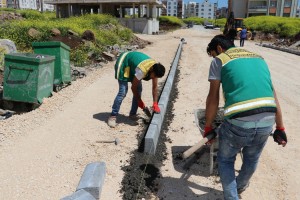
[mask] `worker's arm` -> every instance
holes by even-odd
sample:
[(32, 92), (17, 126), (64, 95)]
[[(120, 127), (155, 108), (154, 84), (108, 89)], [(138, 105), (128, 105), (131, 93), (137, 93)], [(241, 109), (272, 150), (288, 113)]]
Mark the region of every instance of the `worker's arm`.
[(138, 101), (139, 102), (141, 101), (141, 97), (139, 93), (138, 92), (138, 85), (140, 84), (140, 80), (138, 80), (135, 76), (132, 82), (131, 90), (132, 90), (134, 96)]
[(275, 118), (276, 127), (284, 127), (282, 116), (282, 113), (280, 105), (276, 94), (275, 89), (274, 90), (274, 96), (276, 104), (277, 110)]
[(216, 114), (218, 110), (219, 102), (220, 81), (221, 80), (210, 80), (210, 87), (208, 95), (206, 101), (206, 112), (205, 116), (206, 120), (205, 123), (205, 127), (212, 127), (212, 124), (215, 118)]
[(287, 138), (285, 130), (284, 123), (283, 125), (282, 113), (278, 99), (274, 88), (274, 96), (277, 108), (276, 114), (275, 117), (276, 129), (273, 134), (274, 141), (278, 143), (278, 145), (282, 145), (284, 147), (287, 143)]
[(158, 102), (158, 78), (154, 77), (153, 79), (152, 77), (152, 90), (153, 102)]

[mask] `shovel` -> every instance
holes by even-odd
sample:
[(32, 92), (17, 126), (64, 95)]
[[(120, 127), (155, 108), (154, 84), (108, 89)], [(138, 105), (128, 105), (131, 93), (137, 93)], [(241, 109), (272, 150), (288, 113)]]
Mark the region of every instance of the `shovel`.
[(193, 146), (187, 150), (182, 154), (182, 158), (185, 159), (189, 157), (195, 152), (200, 149), (209, 141), (215, 137), (216, 137), (216, 134), (210, 134), (206, 137), (205, 137)]
[(150, 109), (147, 107), (146, 106), (143, 110), (144, 113), (150, 118), (152, 115)]

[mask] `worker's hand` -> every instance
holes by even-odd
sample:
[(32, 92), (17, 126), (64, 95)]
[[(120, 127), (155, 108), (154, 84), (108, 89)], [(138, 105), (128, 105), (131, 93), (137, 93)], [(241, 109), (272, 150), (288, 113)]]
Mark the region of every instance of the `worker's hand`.
[(287, 143), (287, 138), (286, 134), (284, 130), (286, 129), (282, 127), (276, 127), (276, 129), (273, 134), (274, 141), (278, 143), (278, 145), (282, 145), (284, 147)]
[(153, 102), (153, 111), (158, 114), (159, 112), (160, 114), (160, 109), (157, 102)]
[(143, 101), (141, 100), (139, 100), (138, 103), (138, 107), (140, 107), (143, 111), (145, 109), (145, 105)]
[(210, 145), (211, 144), (214, 142), (214, 138), (215, 138), (217, 134), (216, 135), (215, 129), (213, 129), (210, 125), (209, 127), (205, 127), (203, 137), (211, 138), (211, 140), (210, 138), (206, 144)]

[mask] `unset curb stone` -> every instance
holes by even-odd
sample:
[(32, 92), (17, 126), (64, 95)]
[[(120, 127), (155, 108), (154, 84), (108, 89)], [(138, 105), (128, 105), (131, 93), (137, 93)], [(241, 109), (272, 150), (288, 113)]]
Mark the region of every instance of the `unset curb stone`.
[(103, 162), (94, 162), (87, 165), (82, 175), (78, 185), (75, 193), (60, 200), (99, 200), (101, 195), (102, 187), (104, 182), (106, 171), (106, 164)]

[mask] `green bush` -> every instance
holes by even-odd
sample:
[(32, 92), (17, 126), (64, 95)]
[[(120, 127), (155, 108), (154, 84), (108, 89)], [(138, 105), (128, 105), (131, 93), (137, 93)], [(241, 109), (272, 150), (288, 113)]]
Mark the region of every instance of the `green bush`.
[(20, 10), (19, 12), (22, 16), (23, 17), (27, 19), (38, 20), (44, 20), (46, 19), (45, 15), (44, 15), (38, 11), (36, 10)]
[(2, 11), (13, 12), (17, 10), (13, 8), (12, 8), (0, 8), (0, 12)]
[(184, 23), (186, 23), (186, 24), (190, 22), (192, 22), (196, 25), (203, 25), (205, 20), (204, 18), (194, 17), (191, 17), (183, 19)]
[(180, 19), (174, 16), (160, 16), (159, 18), (159, 22), (161, 23), (165, 23), (177, 26), (181, 26), (183, 25), (183, 21)]
[[(24, 50), (27, 48), (31, 48), (31, 43), (34, 41), (45, 41), (49, 40), (52, 28), (56, 28), (60, 30), (62, 35), (65, 36), (68, 34), (68, 29), (78, 33), (81, 36), (85, 30), (91, 30), (95, 34), (96, 42), (100, 45), (105, 45), (120, 44), (131, 39), (132, 35), (132, 31), (122, 26), (118, 23), (117, 19), (109, 15), (103, 15), (97, 14), (89, 15), (85, 15), (78, 17), (72, 17), (64, 19), (60, 19), (52, 18), (53, 17), (52, 13), (48, 13), (42, 14), (38, 12), (32, 11), (24, 11), (24, 16), (29, 18), (25, 20), (15, 20), (8, 23), (4, 23), (0, 25), (0, 38), (6, 38), (14, 41), (19, 49)], [(28, 35), (28, 31), (31, 27), (37, 30), (42, 34), (37, 38), (32, 38)], [(45, 21), (44, 18), (51, 18), (51, 20)]]
[(75, 66), (82, 67), (88, 64), (89, 59), (88, 58), (88, 53), (91, 49), (89, 47), (82, 45), (75, 48), (75, 49), (71, 51), (70, 56), (70, 60), (72, 60), (72, 62), (73, 62)]
[(300, 33), (300, 18), (289, 18), (285, 17), (267, 16), (257, 16), (255, 17), (251, 17), (244, 19), (244, 23), (248, 29), (250, 29), (264, 32), (265, 33), (274, 33), (278, 34), (283, 37), (292, 37)]
[(226, 23), (226, 20), (228, 19), (224, 18), (219, 18), (221, 19), (217, 19), (215, 22), (215, 25), (219, 27), (224, 27)]

